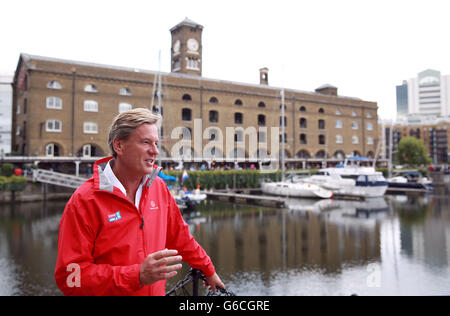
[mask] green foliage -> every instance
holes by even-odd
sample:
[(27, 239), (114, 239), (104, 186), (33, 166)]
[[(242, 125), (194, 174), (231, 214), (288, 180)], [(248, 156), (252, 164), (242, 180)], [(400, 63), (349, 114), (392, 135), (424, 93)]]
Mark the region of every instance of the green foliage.
[(27, 180), (26, 178), (21, 176), (17, 176), (13, 175), (14, 176), (9, 177), (10, 181), (9, 185), (9, 189), (14, 192), (21, 191), (25, 190), (27, 184)]
[(414, 165), (426, 165), (431, 163), (431, 159), (428, 156), (427, 150), (423, 142), (416, 138), (412, 137), (402, 138), (398, 145), (398, 151), (396, 157), (396, 159), (399, 164)]
[(14, 174), (14, 170), (15, 166), (13, 164), (9, 163), (5, 163), (1, 165), (0, 172), (1, 176), (9, 177), (13, 175)]

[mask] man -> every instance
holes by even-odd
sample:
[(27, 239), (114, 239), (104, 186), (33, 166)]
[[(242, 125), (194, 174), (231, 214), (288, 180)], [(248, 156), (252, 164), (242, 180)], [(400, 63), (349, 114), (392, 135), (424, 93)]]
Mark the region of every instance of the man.
[(217, 286), (224, 287), (208, 255), (189, 233), (188, 227), (182, 218), (176, 203), (164, 182), (157, 176), (160, 170), (154, 163), (158, 155), (158, 134), (157, 123), (160, 118), (146, 109), (139, 108), (119, 114), (114, 120), (109, 133), (109, 146), (114, 156), (98, 160), (94, 166), (94, 175), (75, 191), (65, 208), (60, 224), (58, 247), (58, 255), (55, 273), (57, 285), (65, 295), (164, 295), (166, 280), (176, 275), (181, 266), (180, 261), (188, 262), (192, 267), (203, 271), (211, 289), (215, 291)]

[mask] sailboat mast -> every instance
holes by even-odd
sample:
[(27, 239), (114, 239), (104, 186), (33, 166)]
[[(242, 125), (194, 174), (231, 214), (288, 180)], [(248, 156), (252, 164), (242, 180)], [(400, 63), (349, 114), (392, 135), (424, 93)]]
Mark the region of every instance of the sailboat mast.
[(281, 155), (282, 175), (282, 180), (284, 183), (285, 179), (285, 92), (284, 88), (280, 91), (282, 104), (281, 109)]
[[(158, 89), (157, 93), (158, 103), (158, 112), (161, 116), (161, 104), (162, 106), (161, 89), (161, 50), (159, 50), (159, 61), (158, 80)], [(162, 123), (161, 121), (161, 125), (158, 131), (159, 140), (158, 144), (159, 158), (158, 166), (162, 166), (161, 160), (162, 142), (162, 136), (163, 138), (162, 131)]]

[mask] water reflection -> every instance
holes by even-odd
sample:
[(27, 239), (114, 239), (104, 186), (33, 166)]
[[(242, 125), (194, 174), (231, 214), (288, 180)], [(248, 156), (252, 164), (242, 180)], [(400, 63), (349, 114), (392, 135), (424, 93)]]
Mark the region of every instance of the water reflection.
[[(288, 210), (248, 206), (242, 206), (214, 201), (206, 201), (192, 218), (187, 218), (191, 232), (212, 258), (220, 275), (231, 290), (239, 295), (349, 295), (355, 293), (362, 295), (393, 295), (450, 294), (450, 211), (448, 207), (448, 195), (426, 196), (391, 196), (366, 202), (338, 201), (290, 200)], [(56, 260), (58, 225), (66, 201), (43, 203), (28, 203), (0, 206), (0, 295), (61, 295), (54, 282), (53, 272)], [(172, 279), (168, 286), (174, 285), (178, 279)], [(180, 278), (188, 271), (186, 266)]]
[(23, 203), (0, 205), (0, 286), (0, 295), (59, 295), (60, 293), (55, 284), (53, 275), (54, 267), (56, 262), (57, 236), (59, 222), (65, 202), (37, 203)]

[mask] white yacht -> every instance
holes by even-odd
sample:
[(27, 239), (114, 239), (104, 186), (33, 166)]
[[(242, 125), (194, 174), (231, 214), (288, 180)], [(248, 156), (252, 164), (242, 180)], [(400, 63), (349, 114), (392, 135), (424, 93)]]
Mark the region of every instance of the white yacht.
[(349, 164), (350, 160), (364, 161), (364, 158), (353, 157), (355, 158), (348, 158), (343, 165), (333, 168), (320, 169), (316, 174), (300, 181), (305, 183), (309, 183), (322, 186), (324, 188), (330, 190), (335, 194), (342, 195), (368, 197), (380, 197), (384, 195), (388, 187), (388, 183), (381, 172), (377, 172), (373, 167), (363, 167), (353, 164)]
[(287, 181), (282, 182), (263, 182), (261, 185), (262, 192), (266, 194), (282, 196), (302, 198), (317, 198), (328, 199), (332, 197), (333, 195), (332, 191), (326, 189), (318, 185), (310, 183), (297, 182)]

